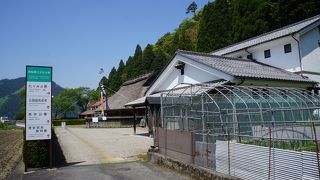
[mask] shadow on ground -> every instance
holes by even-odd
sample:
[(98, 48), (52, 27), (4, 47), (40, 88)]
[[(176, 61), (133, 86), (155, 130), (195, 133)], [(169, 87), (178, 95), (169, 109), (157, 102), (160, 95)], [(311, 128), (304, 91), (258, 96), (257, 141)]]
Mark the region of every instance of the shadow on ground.
[(135, 135), (139, 136), (150, 137), (150, 134), (148, 133), (138, 133)]
[(54, 167), (60, 167), (72, 165), (79, 163), (81, 162), (71, 163), (67, 163), (61, 147), (59, 143), (58, 139), (55, 132), (53, 131), (52, 135), (52, 139), (53, 143), (52, 142), (53, 154), (52, 156), (53, 160), (52, 162)]

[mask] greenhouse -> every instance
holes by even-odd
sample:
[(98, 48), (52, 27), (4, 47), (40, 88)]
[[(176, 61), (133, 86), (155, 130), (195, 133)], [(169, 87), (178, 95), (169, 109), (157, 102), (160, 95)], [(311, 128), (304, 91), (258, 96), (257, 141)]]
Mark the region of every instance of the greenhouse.
[(320, 112), (320, 96), (316, 92), (297, 88), (257, 87), (235, 86), (213, 83), (215, 84), (206, 84), (192, 85), (171, 90), (163, 93), (161, 97), (161, 126), (166, 129), (173, 130), (188, 131), (194, 133), (196, 141), (210, 142), (214, 144), (216, 140), (226, 140), (227, 137), (238, 141), (246, 137), (255, 138), (269, 138), (269, 129), (271, 128), (273, 132), (273, 138), (281, 140), (309, 139), (313, 139), (313, 134), (310, 128), (310, 123), (318, 123)]

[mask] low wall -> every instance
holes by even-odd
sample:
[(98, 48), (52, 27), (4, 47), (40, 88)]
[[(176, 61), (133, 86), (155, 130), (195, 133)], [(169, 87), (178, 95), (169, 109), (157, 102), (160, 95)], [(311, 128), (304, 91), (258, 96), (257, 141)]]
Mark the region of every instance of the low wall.
[[(86, 127), (89, 128), (120, 128), (133, 127), (133, 120), (129, 119), (123, 119), (119, 120), (112, 120), (100, 121), (97, 123), (90, 122), (86, 122)], [(136, 121), (136, 125), (139, 126), (139, 121)]]
[(184, 163), (182, 162), (165, 156), (161, 154), (153, 152), (148, 152), (148, 160), (151, 162), (170, 169), (178, 172), (185, 175), (189, 176), (194, 179), (203, 180), (237, 180), (240, 178), (230, 177), (232, 176), (227, 176), (218, 172), (208, 169), (193, 165), (194, 164)]
[(171, 157), (183, 162), (188, 163), (193, 163), (194, 159), (193, 158), (194, 151), (193, 147), (194, 147), (193, 143), (194, 143), (193, 139), (193, 135), (191, 132), (185, 131), (179, 131), (171, 130), (160, 128), (158, 128), (158, 138), (159, 152), (164, 155)]

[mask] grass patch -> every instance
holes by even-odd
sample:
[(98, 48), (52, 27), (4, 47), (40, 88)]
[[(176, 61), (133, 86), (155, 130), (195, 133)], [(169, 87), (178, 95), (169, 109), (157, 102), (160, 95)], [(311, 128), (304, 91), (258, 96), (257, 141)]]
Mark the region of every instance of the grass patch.
[(4, 123), (0, 122), (0, 130), (13, 130), (18, 129), (14, 124)]
[(139, 160), (142, 161), (147, 161), (147, 154), (145, 153), (141, 154), (139, 154), (138, 157)]
[[(274, 144), (271, 144), (272, 148), (273, 146), (276, 148), (288, 150), (299, 151), (305, 151), (316, 152), (316, 146), (315, 142), (311, 141), (298, 141), (294, 140), (296, 141), (275, 141)], [(242, 141), (243, 144), (257, 145), (258, 146), (269, 147), (269, 141), (253, 140), (255, 141)]]

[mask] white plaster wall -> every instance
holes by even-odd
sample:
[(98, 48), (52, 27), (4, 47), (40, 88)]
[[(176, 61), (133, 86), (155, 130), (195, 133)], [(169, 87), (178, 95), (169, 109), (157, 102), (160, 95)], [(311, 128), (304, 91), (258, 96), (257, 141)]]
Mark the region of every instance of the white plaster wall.
[(180, 73), (177, 69), (172, 69), (169, 73), (165, 80), (163, 81), (162, 82), (156, 89), (156, 91), (171, 89), (179, 83), (179, 79)]
[[(291, 36), (287, 36), (287, 37), (280, 38), (275, 40), (258, 45), (248, 48), (247, 49), (248, 52), (252, 53), (254, 59), (260, 62), (273, 66), (293, 72), (300, 71), (300, 66), (299, 53), (298, 44)], [(228, 54), (225, 56), (232, 57), (236, 57), (242, 56), (242, 58), (247, 58), (248, 53), (246, 51), (242, 50), (240, 51)], [(290, 42), (292, 51), (293, 52), (287, 53), (284, 52), (284, 45), (289, 44)], [(264, 51), (270, 49), (271, 53), (271, 57), (269, 58), (265, 58), (264, 55)]]
[[(179, 55), (176, 55), (172, 61), (170, 62), (157, 79), (151, 86), (146, 93), (147, 96), (160, 91), (167, 90), (177, 87), (186, 86), (180, 83), (194, 84), (212, 81), (220, 79), (231, 81), (235, 78), (232, 76), (201, 63)], [(175, 68), (175, 65), (179, 62), (184, 62), (185, 66), (184, 75), (181, 75), (180, 70)]]
[(191, 64), (186, 64), (185, 66), (184, 75), (181, 75), (180, 69), (172, 68), (169, 74), (165, 80), (157, 87), (155, 91), (158, 91), (171, 89), (178, 85), (179, 84), (183, 83), (196, 84), (198, 83), (212, 81), (220, 79), (219, 77), (213, 75), (203, 71), (202, 70), (190, 65)]
[(301, 45), (302, 65), (302, 70), (304, 71), (308, 71), (318, 73), (320, 74), (320, 48), (318, 42), (319, 40), (320, 42), (320, 33), (318, 27), (317, 27), (312, 30), (304, 34), (300, 37)]
[[(306, 74), (304, 73), (303, 75), (308, 77), (310, 79), (319, 83), (320, 83), (320, 75), (310, 74)], [(320, 86), (320, 84), (317, 85)]]

